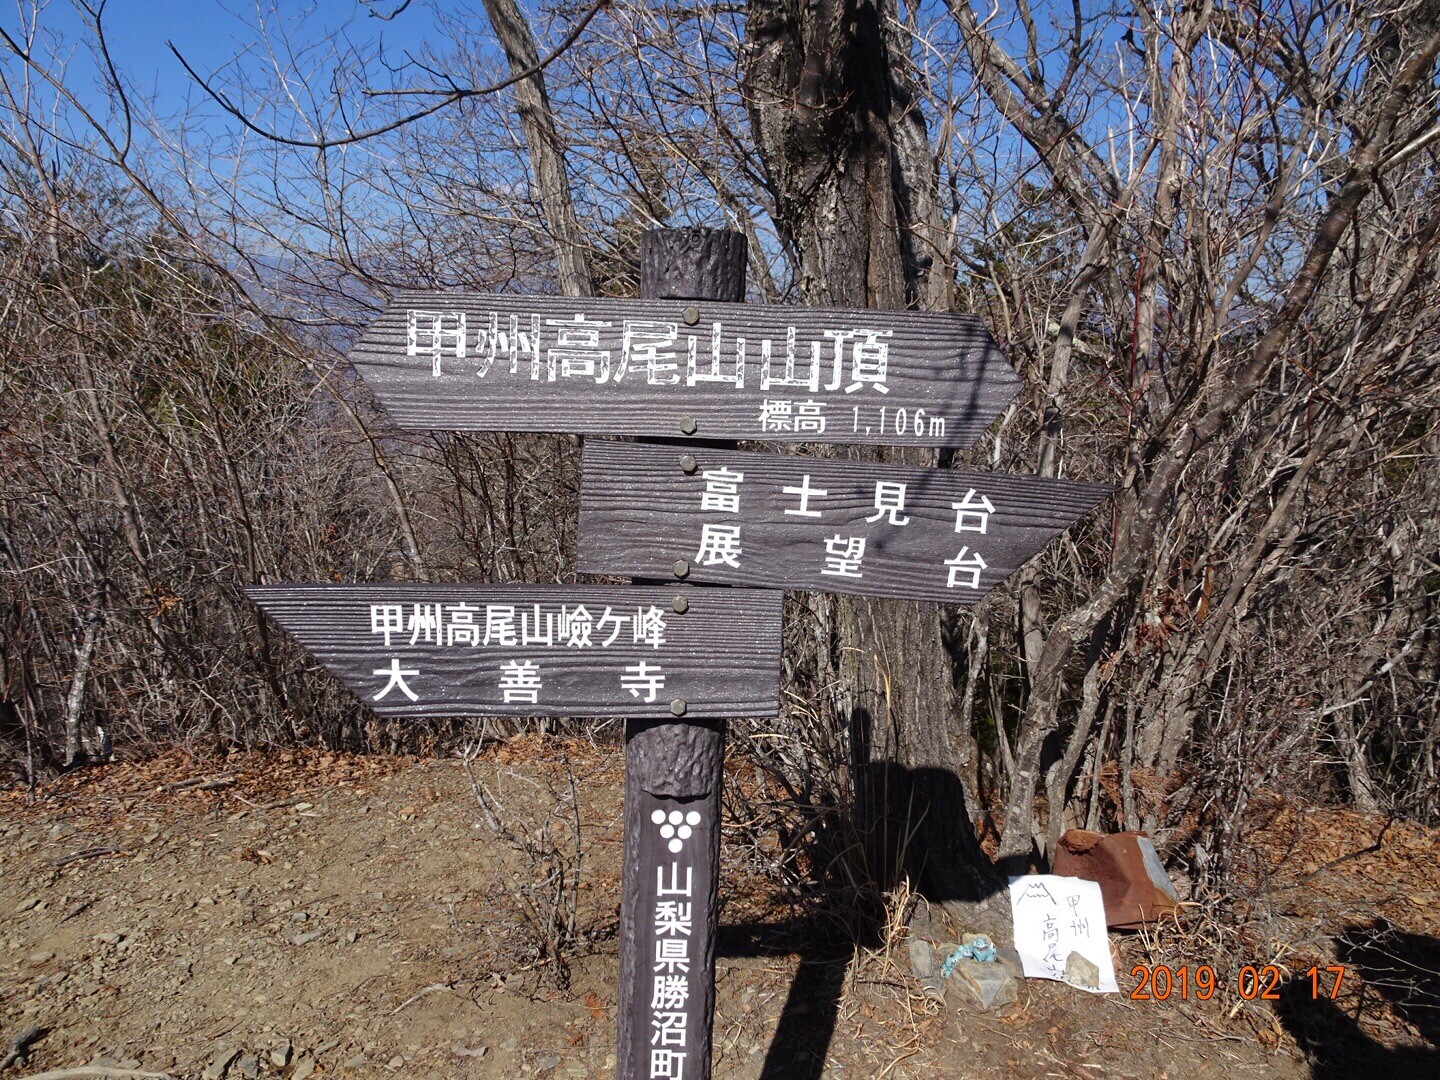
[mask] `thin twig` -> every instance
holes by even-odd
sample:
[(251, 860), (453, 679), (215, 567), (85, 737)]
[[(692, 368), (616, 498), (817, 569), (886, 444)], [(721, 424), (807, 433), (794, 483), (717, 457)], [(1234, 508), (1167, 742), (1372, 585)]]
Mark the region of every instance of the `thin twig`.
[(85, 1080), (85, 1078), (101, 1078), (101, 1080), (175, 1080), (170, 1074), (99, 1066), (83, 1066), (76, 1068), (54, 1070), (17, 1079), (18, 1080)]
[[(214, 88), (194, 70), (171, 41), (165, 43), (193, 80), (218, 104), (248, 129), (275, 143), (297, 147), (320, 150), (350, 145), (384, 134), (429, 116), (450, 105), (470, 98), (492, 94), (540, 73), (552, 63), (574, 43), (599, 11), (610, 4), (610, 0), (596, 0), (557, 47), (547, 56), (530, 67), (494, 84), (478, 88), (458, 88), (450, 91), (436, 90), (390, 91), (391, 96), (406, 93), (443, 93), (441, 100), (393, 121), (361, 132), (349, 132), (341, 137), (310, 140), (290, 138), (267, 130), (254, 123), (220, 91)], [(29, 58), (11, 42), (11, 48), (24, 58)]]
[(435, 983), (426, 986), (396, 1007), (390, 1015), (394, 1017), (411, 1004), (433, 992), (449, 991), (453, 990), (453, 983)]
[(72, 853), (58, 858), (53, 861), (53, 867), (59, 868), (75, 862), (91, 858), (120, 854), (120, 849), (109, 846), (97, 846)]
[(161, 790), (165, 792), (172, 792), (190, 789), (208, 790), (233, 784), (237, 774), (233, 772), (229, 773), (219, 774), (212, 777), (199, 777), (162, 785)]

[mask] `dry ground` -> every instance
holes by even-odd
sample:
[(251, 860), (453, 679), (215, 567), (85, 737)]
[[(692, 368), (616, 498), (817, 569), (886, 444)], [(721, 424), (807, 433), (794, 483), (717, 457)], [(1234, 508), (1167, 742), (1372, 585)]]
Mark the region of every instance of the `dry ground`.
[[(20, 1031), (42, 1027), (27, 1059), (2, 1071), (3, 1080), (92, 1063), (196, 1078), (229, 1059), (227, 1075), (385, 1077), (605, 1076), (612, 1068), (621, 763), (615, 749), (536, 736), (491, 749), (475, 768), (530, 845), (543, 849), (560, 834), (549, 813), (568, 769), (577, 774), (583, 851), (575, 932), (580, 941), (562, 973), (546, 955), (534, 865), (486, 825), (458, 762), (285, 752), (195, 762), (178, 753), (69, 775), (29, 802), (24, 792), (0, 793), (0, 1059)], [(1118, 975), (1127, 992), (1133, 963), (1215, 964), (1222, 987), (1210, 1002), (1093, 997), (1052, 982), (1025, 981), (1019, 1002), (995, 1014), (973, 1015), (924, 1000), (904, 966), (905, 948), (841, 951), (826, 946), (734, 850), (726, 849), (714, 1075), (721, 1078), (1042, 1077), (1440, 1076), (1440, 923), (1434, 855), (1438, 833), (1276, 801), (1257, 810), (1259, 830), (1247, 894), (1225, 918), (1209, 903), (1189, 908), (1181, 925), (1151, 937), (1115, 937)], [(1242, 963), (1271, 964), (1299, 977), (1275, 1003), (1242, 1000), (1233, 983)], [(1306, 968), (1338, 960), (1348, 967), (1339, 1001), (1311, 1002)], [(166, 790), (164, 786), (219, 775), (222, 787)]]

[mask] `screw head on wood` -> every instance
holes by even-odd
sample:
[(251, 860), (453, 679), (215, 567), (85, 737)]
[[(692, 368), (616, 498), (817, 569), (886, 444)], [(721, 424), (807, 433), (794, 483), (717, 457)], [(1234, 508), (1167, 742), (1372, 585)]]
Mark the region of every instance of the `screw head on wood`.
[(687, 474), (693, 474), (697, 468), (697, 461), (694, 455), (686, 454), (681, 457), (680, 462), (681, 471)]
[(678, 717), (686, 714), (688, 706), (684, 699), (676, 698), (671, 701), (670, 706), (670, 710), (672, 714)]
[(682, 318), (686, 325), (693, 326), (697, 325), (700, 318), (700, 314), (697, 307), (692, 305), (685, 308), (682, 314)]
[(672, 567), (672, 571), (677, 578), (684, 578), (688, 576), (689, 568), (688, 563), (684, 560), (676, 560)]
[(672, 602), (672, 610), (676, 613), (686, 613), (689, 608), (689, 603), (687, 598), (683, 596), (676, 596)]
[(679, 426), (681, 432), (686, 435), (692, 435), (696, 433), (698, 426), (695, 420), (690, 417), (685, 417), (681, 419)]

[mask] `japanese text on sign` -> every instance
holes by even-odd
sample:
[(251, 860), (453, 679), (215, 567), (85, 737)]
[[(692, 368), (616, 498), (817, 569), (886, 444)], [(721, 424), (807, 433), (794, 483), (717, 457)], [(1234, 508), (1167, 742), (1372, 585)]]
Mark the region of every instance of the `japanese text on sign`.
[[(821, 576), (857, 579), (863, 577), (867, 537), (838, 533), (822, 538), (814, 560)], [(725, 565), (740, 570), (743, 554), (742, 525), (717, 521), (702, 523), (694, 562), (700, 567)], [(704, 483), (699, 510), (718, 515), (739, 516), (745, 471), (731, 468), (710, 468), (700, 472)], [(935, 569), (937, 578), (944, 578), (946, 588), (981, 590), (981, 574), (989, 565), (978, 549), (978, 541), (973, 538), (959, 545), (957, 553)], [(912, 521), (907, 511), (907, 483), (881, 480), (873, 482), (873, 512), (864, 518), (867, 524), (904, 528)], [(988, 534), (989, 518), (997, 511), (990, 498), (971, 487), (960, 500), (950, 501), (955, 533)], [(823, 520), (825, 502), (830, 490), (812, 485), (810, 473), (804, 473), (799, 484), (782, 486), (781, 493), (794, 500), (781, 511), (785, 517)]]
[(683, 1080), (685, 1064), (693, 1043), (690, 1037), (691, 965), (696, 961), (691, 948), (694, 925), (694, 865), (680, 861), (687, 844), (703, 821), (699, 811), (654, 810), (651, 818), (673, 859), (656, 867), (654, 899), (651, 909), (654, 949), (651, 967), (649, 1010), (650, 1030), (647, 1076), (652, 1080)]

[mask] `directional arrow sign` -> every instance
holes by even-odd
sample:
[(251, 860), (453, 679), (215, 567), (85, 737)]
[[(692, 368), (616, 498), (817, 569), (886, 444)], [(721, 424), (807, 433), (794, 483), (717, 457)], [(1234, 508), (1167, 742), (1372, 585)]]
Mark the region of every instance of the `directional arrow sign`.
[(507, 430), (959, 447), (973, 442), (1014, 397), (1021, 383), (978, 318), (970, 315), (788, 307), (704, 302), (591, 299), (402, 292), (353, 349), (350, 357), (373, 392), (401, 427), (431, 430)]
[(590, 441), (584, 447), (578, 561), (583, 573), (684, 577), (696, 581), (931, 600), (973, 604), (1112, 491), (1108, 485), (1034, 477), (917, 468), (734, 451)]
[(777, 715), (782, 594), (776, 592), (621, 586), (369, 584), (253, 587), (246, 594), (371, 708), (380, 715), (408, 717), (491, 715), (599, 717), (764, 717)]

